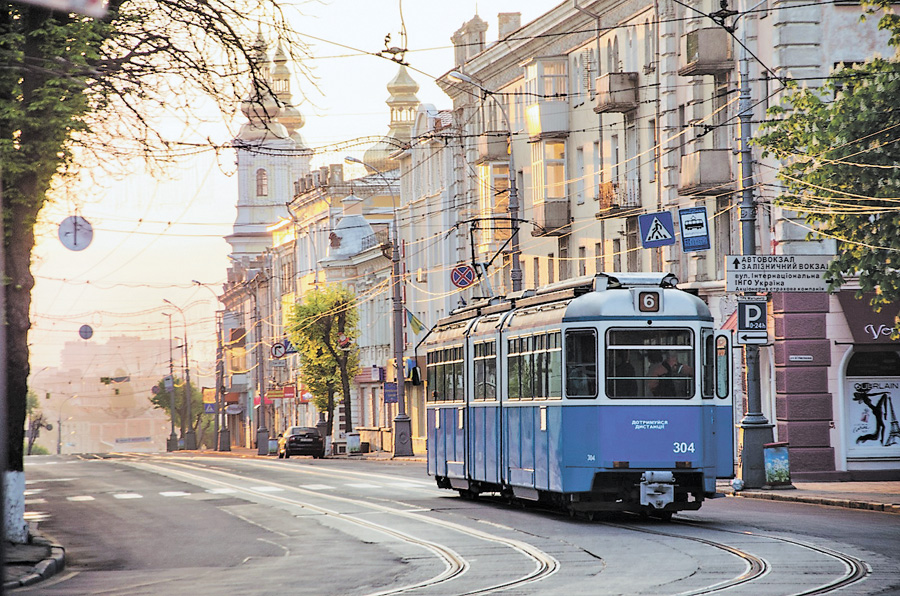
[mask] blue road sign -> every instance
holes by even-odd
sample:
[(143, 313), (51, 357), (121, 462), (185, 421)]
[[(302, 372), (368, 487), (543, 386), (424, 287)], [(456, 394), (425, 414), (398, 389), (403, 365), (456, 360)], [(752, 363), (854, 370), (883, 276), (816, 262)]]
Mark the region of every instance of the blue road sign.
[(639, 215), (639, 225), (642, 244), (643, 248), (654, 248), (662, 246), (674, 244), (675, 240), (674, 224), (672, 214), (667, 211)]
[(693, 208), (683, 209), (679, 210), (679, 218), (682, 246), (684, 252), (704, 250), (709, 250), (711, 246), (710, 240), (706, 207), (695, 207)]
[(385, 382), (383, 386), (384, 394), (384, 403), (398, 403), (398, 395), (397, 384), (394, 382)]

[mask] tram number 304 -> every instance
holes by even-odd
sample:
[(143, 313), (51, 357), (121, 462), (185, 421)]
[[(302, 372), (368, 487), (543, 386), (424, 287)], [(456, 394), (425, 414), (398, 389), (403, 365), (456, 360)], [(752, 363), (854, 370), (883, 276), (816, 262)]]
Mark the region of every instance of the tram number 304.
[(695, 446), (693, 442), (689, 443), (683, 442), (674, 442), (673, 445), (673, 453), (695, 453)]

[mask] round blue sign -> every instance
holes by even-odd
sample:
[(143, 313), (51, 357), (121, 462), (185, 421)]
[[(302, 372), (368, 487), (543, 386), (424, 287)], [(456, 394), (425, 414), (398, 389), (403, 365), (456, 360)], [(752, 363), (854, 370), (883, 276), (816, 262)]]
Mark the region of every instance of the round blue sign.
[(91, 338), (93, 334), (92, 328), (88, 325), (82, 325), (79, 330), (79, 334), (81, 338), (86, 340)]

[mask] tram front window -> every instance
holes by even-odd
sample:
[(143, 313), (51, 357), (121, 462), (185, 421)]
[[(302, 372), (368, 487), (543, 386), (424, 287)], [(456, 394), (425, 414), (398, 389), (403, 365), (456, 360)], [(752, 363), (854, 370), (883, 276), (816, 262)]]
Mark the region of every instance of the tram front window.
[(565, 333), (566, 368), (566, 393), (569, 398), (594, 398), (597, 394), (597, 339), (595, 330), (572, 330)]
[(606, 389), (607, 396), (611, 398), (677, 398), (687, 399), (695, 394), (694, 356), (693, 333), (686, 329), (610, 329), (607, 333), (607, 345), (605, 353)]

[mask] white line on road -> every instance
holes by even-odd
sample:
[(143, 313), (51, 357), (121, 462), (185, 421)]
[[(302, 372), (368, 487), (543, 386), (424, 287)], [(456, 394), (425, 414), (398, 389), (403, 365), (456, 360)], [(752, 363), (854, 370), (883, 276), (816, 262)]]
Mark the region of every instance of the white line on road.
[(75, 502), (80, 502), (93, 501), (96, 499), (92, 496), (86, 495), (75, 496), (67, 497), (67, 500)]
[(144, 497), (142, 495), (135, 493), (116, 493), (112, 496), (117, 499), (139, 499)]

